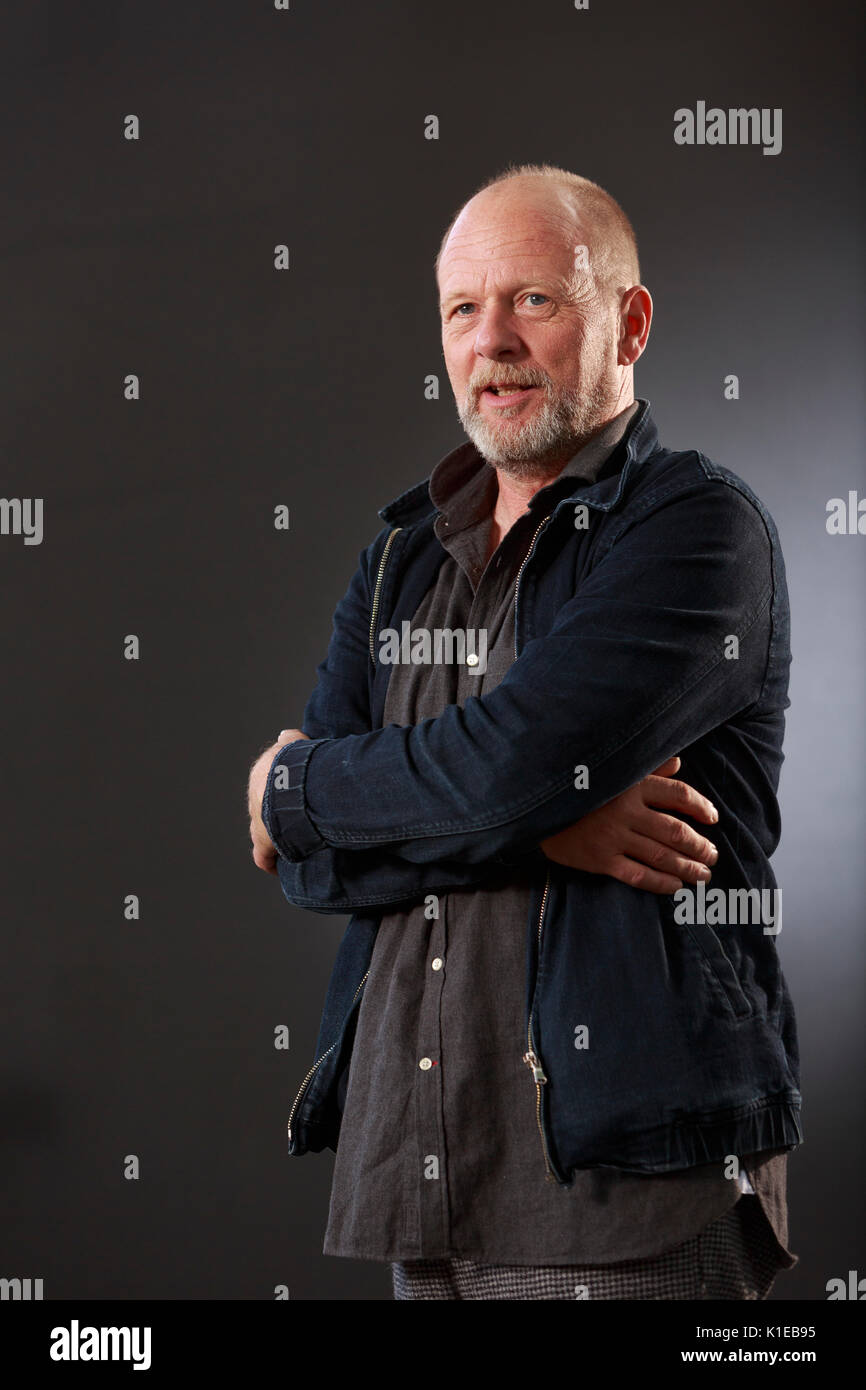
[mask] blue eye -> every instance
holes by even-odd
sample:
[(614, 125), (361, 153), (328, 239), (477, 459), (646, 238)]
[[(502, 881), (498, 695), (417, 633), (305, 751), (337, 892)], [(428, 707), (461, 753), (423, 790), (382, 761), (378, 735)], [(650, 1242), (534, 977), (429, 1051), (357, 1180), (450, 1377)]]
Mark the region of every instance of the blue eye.
[(540, 292), (532, 292), (526, 297), (529, 299), (540, 299), (546, 301), (548, 297)]
[(460, 314), (462, 309), (466, 308), (470, 309), (474, 307), (471, 303), (467, 302), (460, 305), (455, 309), (456, 314)]

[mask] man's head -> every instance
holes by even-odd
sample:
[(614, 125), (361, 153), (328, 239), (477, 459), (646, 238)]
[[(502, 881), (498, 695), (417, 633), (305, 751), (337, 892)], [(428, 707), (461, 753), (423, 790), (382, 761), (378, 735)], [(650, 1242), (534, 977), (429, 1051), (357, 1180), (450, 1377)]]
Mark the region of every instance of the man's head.
[(633, 401), (633, 364), (644, 350), (652, 315), (652, 300), (641, 282), (633, 228), (618, 204), (596, 183), (552, 166), (513, 166), (483, 186), (458, 212), (445, 233), (436, 264), (445, 359), (462, 425), (481, 454), (504, 473), (517, 477), (543, 476), (562, 466), (602, 425)]

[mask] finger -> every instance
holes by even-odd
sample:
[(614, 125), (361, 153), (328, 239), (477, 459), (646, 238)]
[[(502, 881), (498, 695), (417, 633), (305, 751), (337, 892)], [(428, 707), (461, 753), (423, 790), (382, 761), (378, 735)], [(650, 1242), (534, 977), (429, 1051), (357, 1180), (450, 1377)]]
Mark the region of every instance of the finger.
[(674, 778), (650, 775), (639, 784), (645, 805), (666, 807), (709, 823), (718, 823), (718, 811), (711, 801), (685, 782)]
[(660, 777), (669, 777), (674, 775), (679, 769), (681, 765), (681, 759), (675, 755), (669, 759), (658, 768), (650, 775)]
[(263, 855), (276, 859), (276, 849), (261, 819), (257, 818), (250, 821), (249, 830), (250, 841), (253, 851), (257, 851)]
[(709, 867), (704, 863), (683, 854), (656, 840), (633, 833), (626, 837), (622, 847), (626, 855), (659, 872), (680, 878), (685, 882), (694, 883), (700, 881), (709, 882), (712, 875)]
[(252, 858), (257, 868), (267, 872), (276, 872), (275, 865), (276, 853), (270, 853), (257, 844), (252, 851)]
[(662, 872), (622, 855), (615, 855), (606, 872), (611, 876), (632, 887), (662, 895), (669, 895), (683, 887), (682, 881), (676, 876)]
[(711, 841), (684, 821), (646, 807), (634, 815), (631, 827), (634, 832), (675, 850), (687, 859), (696, 860), (711, 866), (718, 861), (718, 849)]

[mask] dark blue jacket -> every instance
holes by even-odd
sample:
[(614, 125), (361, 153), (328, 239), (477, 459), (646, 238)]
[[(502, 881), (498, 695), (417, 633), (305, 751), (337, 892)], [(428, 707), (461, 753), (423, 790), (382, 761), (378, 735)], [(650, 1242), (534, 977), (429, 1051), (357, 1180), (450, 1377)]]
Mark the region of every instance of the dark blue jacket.
[[(261, 813), (276, 847), (279, 878), (288, 901), (321, 912), (353, 912), (332, 970), (313, 1065), (301, 1085), (289, 1121), (289, 1153), (336, 1149), (357, 1017), (381, 913), (391, 907), (529, 866), (536, 882), (527, 927), (526, 1034), (515, 1040), (536, 1090), (540, 1149), (549, 1175), (566, 1184), (575, 1168), (606, 1166), (648, 1174), (801, 1143), (798, 1046), (793, 1008), (777, 955), (777, 928), (753, 909), (761, 895), (728, 890), (775, 890), (770, 860), (780, 836), (778, 789), (790, 662), (788, 601), (783, 560), (773, 519), (746, 483), (695, 450), (673, 452), (660, 445), (648, 401), (641, 400), (617, 455), (623, 463), (563, 497), (542, 488), (529, 503), (539, 522), (516, 586), (515, 661), (495, 690), (412, 726), (381, 725), (390, 666), (377, 661), (377, 632), (411, 619), (447, 554), (432, 530), (436, 515), (425, 479), (378, 512), (386, 525), (367, 549), (334, 618), (333, 635), (302, 725), (308, 737), (281, 749), (270, 770)], [(719, 808), (719, 824), (698, 827), (719, 849), (708, 891), (720, 889), (727, 916), (698, 911), (685, 923), (679, 901), (547, 861), (538, 843), (638, 782), (675, 753), (682, 757), (681, 776)], [(588, 768), (588, 787), (576, 788), (578, 766)]]

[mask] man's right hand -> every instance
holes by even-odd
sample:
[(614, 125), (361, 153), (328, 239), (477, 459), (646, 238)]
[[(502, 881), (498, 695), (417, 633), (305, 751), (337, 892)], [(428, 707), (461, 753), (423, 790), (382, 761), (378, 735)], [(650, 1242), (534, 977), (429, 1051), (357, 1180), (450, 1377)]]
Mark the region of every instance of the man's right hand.
[[(719, 858), (715, 846), (677, 816), (686, 815), (707, 823), (716, 823), (719, 815), (710, 801), (674, 775), (680, 767), (680, 757), (673, 757), (644, 779), (566, 829), (540, 842), (540, 847), (549, 859), (564, 866), (613, 877), (631, 886), (664, 896), (676, 892), (686, 882), (693, 883), (710, 877), (709, 867)], [(674, 814), (662, 814), (657, 807), (668, 807)]]

